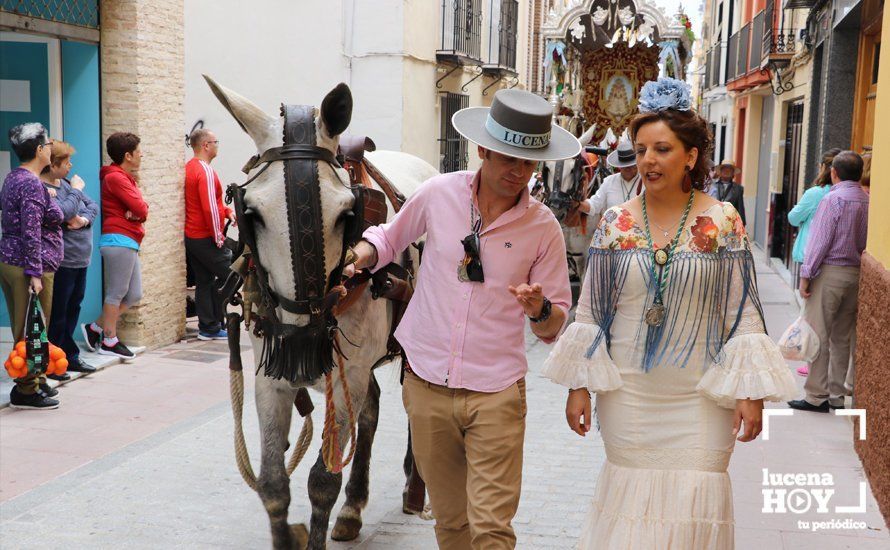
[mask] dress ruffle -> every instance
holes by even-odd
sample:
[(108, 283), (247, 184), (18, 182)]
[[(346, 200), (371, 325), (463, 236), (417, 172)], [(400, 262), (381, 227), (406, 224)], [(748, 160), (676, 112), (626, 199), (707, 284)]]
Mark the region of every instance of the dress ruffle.
[(601, 338), (599, 343), (590, 358), (585, 357), (589, 348), (602, 332), (599, 325), (573, 321), (559, 339), (544, 364), (543, 375), (555, 382), (571, 389), (585, 388), (591, 392), (605, 392), (615, 390), (623, 385), (617, 366), (612, 360), (606, 348), (605, 339)]
[(724, 408), (735, 408), (736, 399), (762, 399), (770, 401), (785, 401), (793, 399), (799, 393), (788, 366), (775, 343), (764, 333), (755, 333), (736, 336), (727, 341), (720, 353), (717, 361), (707, 369), (696, 389), (699, 393), (714, 400)]
[(607, 460), (597, 481), (596, 495), (582, 531), (579, 550), (642, 550), (665, 549), (700, 550), (731, 550), (734, 544), (734, 528), (730, 479), (726, 472), (707, 472), (692, 470), (668, 470), (629, 468), (615, 465)]

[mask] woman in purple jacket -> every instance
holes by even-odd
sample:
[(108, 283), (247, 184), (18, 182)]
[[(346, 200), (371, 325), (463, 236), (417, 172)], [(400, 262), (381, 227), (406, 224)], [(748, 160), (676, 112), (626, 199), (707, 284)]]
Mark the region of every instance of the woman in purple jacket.
[[(21, 165), (6, 176), (0, 195), (2, 234), (0, 238), (0, 283), (11, 321), (13, 338), (16, 342), (22, 339), (27, 306), (30, 289), (38, 294), (45, 318), (49, 319), (51, 311), (53, 275), (59, 266), (63, 253), (62, 229), (63, 213), (51, 198), (39, 177), (42, 170), (50, 164), (52, 147), (45, 128), (40, 123), (26, 123), (12, 128), (9, 132), (9, 141)], [(59, 401), (51, 398), (59, 392), (47, 385), (44, 378), (29, 374), (16, 380), (10, 396), (12, 408), (53, 409), (59, 407)]]

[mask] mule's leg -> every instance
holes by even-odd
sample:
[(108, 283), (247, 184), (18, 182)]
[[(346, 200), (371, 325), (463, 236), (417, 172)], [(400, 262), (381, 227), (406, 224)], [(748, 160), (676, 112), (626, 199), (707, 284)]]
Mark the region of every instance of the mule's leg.
[(338, 516), (331, 535), (333, 540), (344, 541), (352, 540), (358, 537), (362, 524), (362, 511), (367, 504), (369, 495), (369, 471), (372, 447), (378, 423), (380, 388), (373, 373), (371, 373), (366, 400), (358, 421), (357, 446), (350, 472), (349, 480), (345, 489), (346, 500)]
[(284, 456), (286, 448), (295, 392), (287, 383), (271, 379), (261, 375), (256, 378), (256, 403), (261, 433), (262, 452), (260, 473), (257, 479), (257, 491), (269, 516), (272, 535), (273, 547), (277, 550), (291, 550), (297, 548), (304, 548), (306, 543), (305, 526), (295, 526), (293, 532), (287, 521), (290, 498), (289, 479), (286, 473)]

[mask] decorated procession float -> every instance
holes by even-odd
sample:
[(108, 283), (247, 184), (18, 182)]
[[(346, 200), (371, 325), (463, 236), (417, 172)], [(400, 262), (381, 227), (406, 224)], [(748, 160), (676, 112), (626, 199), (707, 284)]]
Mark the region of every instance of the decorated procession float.
[(616, 147), (637, 111), (638, 95), (644, 83), (663, 75), (685, 80), (687, 66), (692, 57), (692, 45), (695, 39), (688, 17), (680, 11), (670, 19), (660, 7), (645, 0), (547, 0), (547, 16), (541, 28), (543, 59), (543, 81), (557, 123), (579, 137), (586, 149), (578, 159), (542, 166), (535, 190), (537, 196), (552, 208), (563, 226), (567, 244), (570, 273), (576, 299), (584, 267), (584, 257), (599, 218), (595, 213), (590, 218), (573, 207), (596, 192), (603, 178), (612, 173), (605, 156)]

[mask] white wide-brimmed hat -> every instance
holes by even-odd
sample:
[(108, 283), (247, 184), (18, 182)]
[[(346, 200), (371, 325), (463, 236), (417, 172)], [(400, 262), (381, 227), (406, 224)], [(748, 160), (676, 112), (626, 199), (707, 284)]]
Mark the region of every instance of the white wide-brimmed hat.
[(452, 124), (461, 135), (480, 146), (507, 156), (533, 161), (555, 161), (574, 157), (580, 154), (582, 147), (579, 141), (567, 131), (552, 122), (552, 106), (541, 97), (526, 91), (504, 89), (495, 93), (491, 107), (473, 107), (462, 109), (453, 115)]
[(615, 150), (608, 155), (607, 160), (608, 164), (619, 169), (637, 165), (636, 154), (630, 141), (621, 141)]

